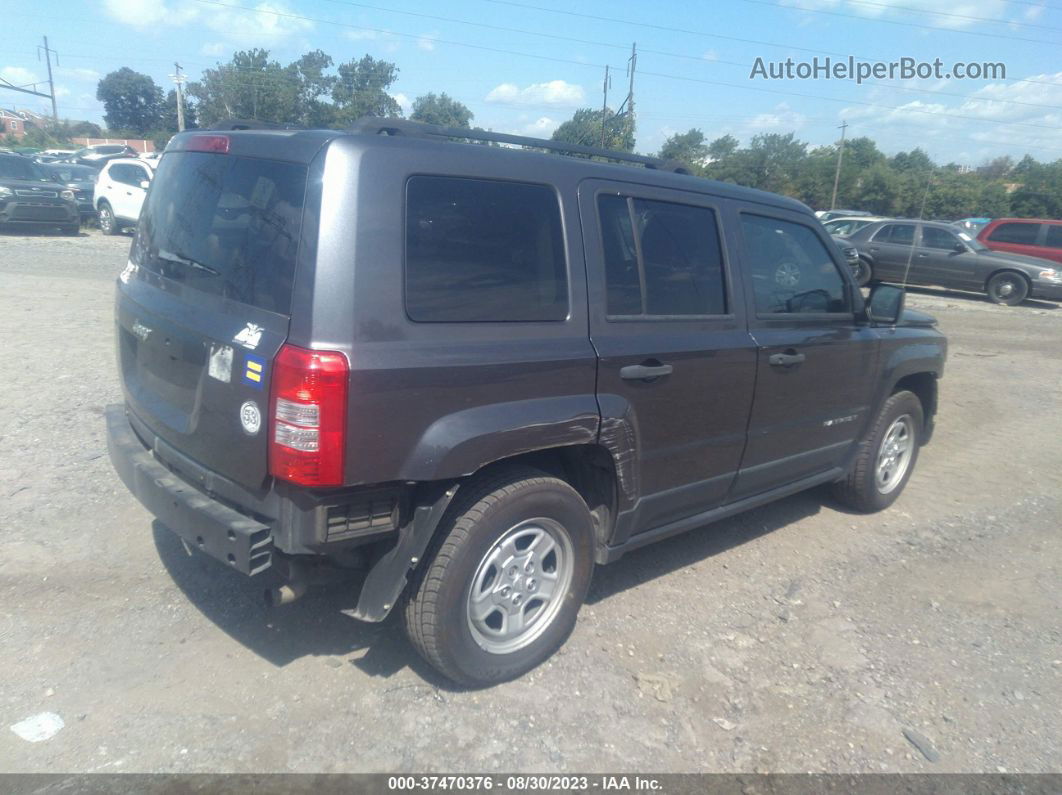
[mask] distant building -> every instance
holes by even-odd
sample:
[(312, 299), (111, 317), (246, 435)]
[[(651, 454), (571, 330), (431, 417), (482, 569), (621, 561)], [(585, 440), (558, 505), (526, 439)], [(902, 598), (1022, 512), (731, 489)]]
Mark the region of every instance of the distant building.
[(26, 126), (27, 120), (16, 111), (0, 108), (0, 122), (2, 122), (2, 131), (4, 135), (9, 135), (20, 140), (23, 139), (26, 133)]

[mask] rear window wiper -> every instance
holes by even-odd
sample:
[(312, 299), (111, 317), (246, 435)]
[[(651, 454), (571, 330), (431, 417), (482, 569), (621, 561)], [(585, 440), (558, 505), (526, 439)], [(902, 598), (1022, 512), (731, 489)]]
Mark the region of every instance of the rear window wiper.
[(192, 268), (206, 272), (214, 276), (220, 276), (221, 272), (211, 267), (178, 253), (171, 252), (159, 249), (156, 255), (158, 259), (185, 265)]

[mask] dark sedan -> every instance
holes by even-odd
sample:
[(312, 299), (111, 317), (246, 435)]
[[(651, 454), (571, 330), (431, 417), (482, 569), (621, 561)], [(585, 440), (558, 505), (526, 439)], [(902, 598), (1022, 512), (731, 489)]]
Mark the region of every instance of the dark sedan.
[(95, 217), (96, 213), (93, 202), (96, 179), (99, 173), (96, 169), (90, 167), (63, 163), (52, 163), (48, 164), (40, 164), (40, 168), (53, 180), (74, 193), (82, 221)]
[(995, 303), (1015, 305), (1030, 297), (1062, 302), (1062, 272), (1054, 262), (1033, 257), (992, 251), (970, 235), (947, 223), (890, 220), (872, 223), (850, 235), (846, 240), (858, 249), (860, 256), (869, 268), (869, 280), (920, 285), (932, 285), (984, 293)]

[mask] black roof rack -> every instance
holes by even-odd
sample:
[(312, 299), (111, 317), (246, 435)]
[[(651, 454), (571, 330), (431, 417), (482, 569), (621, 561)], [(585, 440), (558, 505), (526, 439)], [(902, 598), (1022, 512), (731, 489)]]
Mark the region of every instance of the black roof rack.
[(636, 163), (651, 169), (664, 170), (684, 174), (691, 174), (690, 168), (680, 161), (659, 159), (653, 157), (559, 141), (522, 136), (477, 129), (454, 128), (399, 119), (372, 117), (362, 117), (350, 127), (351, 132), (380, 135), (442, 138), (500, 143), (551, 150), (561, 153), (597, 157), (618, 161)]
[(213, 130), (227, 131), (250, 130), (294, 130), (303, 129), (298, 126), (254, 120), (242, 119), (227, 119), (218, 122), (206, 129)]

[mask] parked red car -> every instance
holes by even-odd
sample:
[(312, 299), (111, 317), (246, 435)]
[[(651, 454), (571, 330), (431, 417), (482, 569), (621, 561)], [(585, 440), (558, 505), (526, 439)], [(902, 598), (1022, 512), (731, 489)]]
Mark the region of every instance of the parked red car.
[(1003, 251), (1047, 259), (1062, 263), (1062, 220), (1004, 218), (992, 220), (981, 229), (976, 238), (991, 250)]

